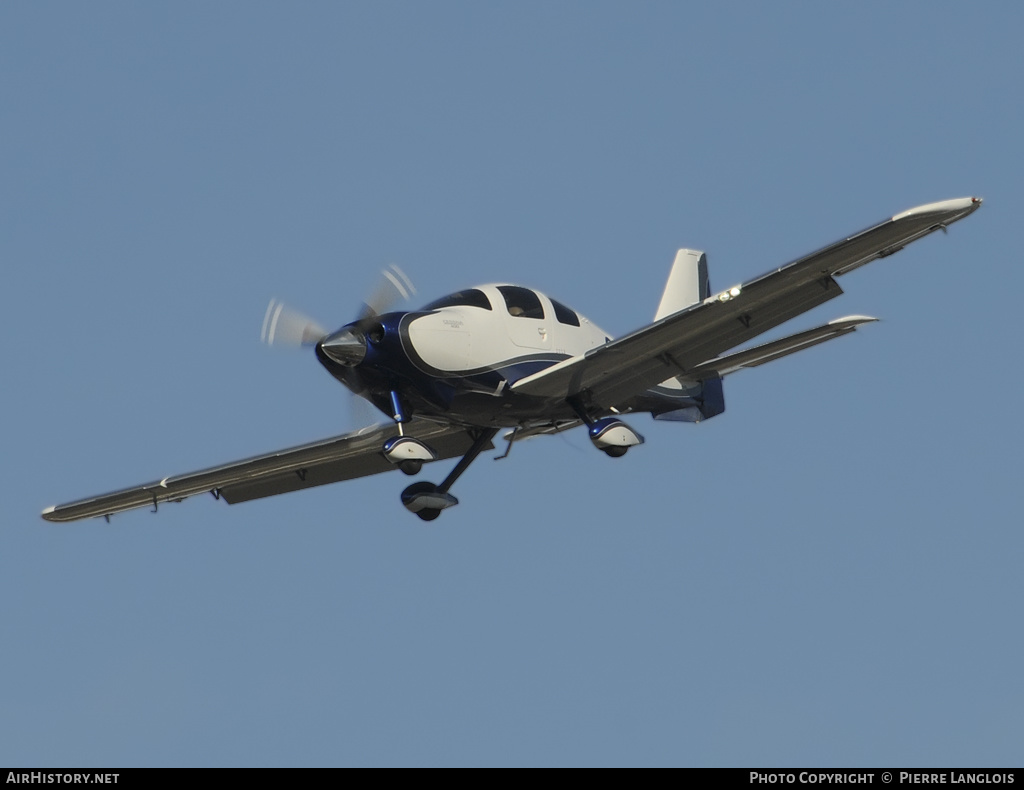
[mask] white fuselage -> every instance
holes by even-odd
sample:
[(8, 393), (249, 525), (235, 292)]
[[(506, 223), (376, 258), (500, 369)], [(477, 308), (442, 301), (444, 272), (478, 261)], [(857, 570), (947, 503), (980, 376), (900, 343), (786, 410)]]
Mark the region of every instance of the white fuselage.
[[(608, 341), (610, 337), (585, 317), (561, 305), (557, 311), (554, 302), (543, 293), (513, 286), (486, 285), (471, 289), (485, 296), (491, 308), (466, 304), (443, 306), (430, 313), (418, 316), (408, 324), (408, 337), (418, 365), (427, 374), (449, 373), (458, 375), (485, 370), (509, 371), (508, 384), (514, 383), (524, 364), (533, 372), (568, 357), (579, 355)], [(540, 309), (524, 310), (516, 302), (529, 299), (532, 294)]]

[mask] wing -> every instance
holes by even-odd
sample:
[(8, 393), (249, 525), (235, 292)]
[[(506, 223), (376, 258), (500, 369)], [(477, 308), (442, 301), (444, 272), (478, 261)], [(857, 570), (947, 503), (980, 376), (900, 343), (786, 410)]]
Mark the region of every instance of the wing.
[[(209, 492), (231, 504), (384, 472), (396, 468), (380, 453), (384, 442), (395, 435), (395, 425), (385, 424), (366, 428), (347, 434), (275, 452), (94, 497), (48, 508), (41, 514), (47, 521), (62, 522), (109, 515), (141, 507), (156, 507), (161, 503), (182, 500), (190, 496)], [(475, 439), (465, 428), (414, 420), (404, 426), (404, 434), (422, 440), (436, 452), (439, 460), (466, 454)]]
[(907, 244), (971, 214), (982, 204), (979, 198), (964, 198), (924, 205), (902, 213), (739, 286), (733, 287), (639, 330), (514, 383), (513, 392), (543, 400), (561, 401), (575, 397), (594, 407), (611, 408), (673, 376), (704, 378), (694, 369), (707, 362), (709, 371), (721, 354), (843, 293), (834, 278), (876, 259), (895, 253)]

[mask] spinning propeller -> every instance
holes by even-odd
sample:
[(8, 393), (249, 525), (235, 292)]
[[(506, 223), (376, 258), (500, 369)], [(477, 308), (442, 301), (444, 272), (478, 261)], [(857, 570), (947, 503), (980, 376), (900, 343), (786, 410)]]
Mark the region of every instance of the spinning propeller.
[(261, 330), (261, 341), (271, 346), (293, 347), (298, 346), (313, 346), (327, 335), (327, 331), (315, 321), (273, 298), (268, 305)]
[[(400, 303), (408, 300), (417, 293), (416, 288), (402, 269), (393, 263), (381, 270), (379, 279), (370, 296), (362, 305), (355, 327), (346, 327), (330, 334), (321, 324), (278, 300), (272, 299), (268, 305), (262, 325), (261, 341), (269, 346), (282, 347), (314, 347), (320, 344), (324, 354), (341, 365), (353, 367), (363, 360), (366, 352), (365, 331), (372, 319), (395, 308)], [(351, 413), (354, 425), (367, 425), (374, 421), (373, 415), (364, 412), (369, 403), (361, 397), (351, 400), (349, 404), (360, 404)], [(364, 391), (359, 375), (345, 378), (345, 382), (354, 395), (362, 395)]]
[[(315, 320), (273, 298), (268, 305), (261, 330), (261, 341), (270, 346), (287, 347), (312, 347), (330, 338), (329, 332)], [(409, 278), (399, 266), (391, 264), (382, 270), (380, 278), (370, 297), (363, 304), (357, 319), (361, 322), (389, 311), (402, 301), (408, 300), (418, 292)], [(330, 348), (336, 346), (341, 350), (346, 343), (330, 343)], [(354, 364), (359, 361), (343, 362), (339, 359), (342, 364)], [(344, 351), (340, 351), (342, 357), (346, 356)], [(350, 353), (347, 359), (354, 359)]]

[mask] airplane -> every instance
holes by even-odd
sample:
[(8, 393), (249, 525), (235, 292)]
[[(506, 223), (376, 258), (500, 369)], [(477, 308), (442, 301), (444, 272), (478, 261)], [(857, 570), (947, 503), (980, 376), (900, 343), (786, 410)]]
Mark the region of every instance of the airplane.
[[(647, 413), (661, 421), (698, 422), (725, 412), (723, 378), (738, 370), (755, 367), (852, 332), (875, 318), (852, 315), (753, 347), (732, 349), (843, 293), (835, 279), (972, 214), (983, 204), (981, 198), (971, 197), (919, 205), (747, 282), (712, 293), (705, 253), (685, 248), (678, 250), (652, 323), (615, 340), (578, 312), (536, 290), (509, 284), (484, 285), (452, 293), (417, 310), (384, 312), (367, 305), (356, 320), (331, 333), (272, 301), (263, 324), (264, 340), (312, 346), (319, 362), (334, 378), (388, 416), (390, 421), (327, 439), (44, 509), (41, 517), (55, 523), (111, 515), (207, 493), (232, 504), (398, 469), (415, 476), (426, 463), (460, 458), (442, 483), (414, 482), (400, 494), (404, 507), (427, 522), (458, 503), (450, 488), (503, 428), (508, 430), (506, 456), (517, 441), (584, 426), (594, 447), (617, 459), (645, 438), (622, 419), (625, 414)], [(409, 290), (404, 274), (396, 267), (384, 273), (401, 293)]]

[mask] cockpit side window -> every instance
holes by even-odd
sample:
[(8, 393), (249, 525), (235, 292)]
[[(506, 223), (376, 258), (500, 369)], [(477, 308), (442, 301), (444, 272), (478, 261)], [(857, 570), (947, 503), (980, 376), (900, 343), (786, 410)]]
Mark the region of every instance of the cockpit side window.
[(422, 308), (424, 311), (435, 310), (447, 307), (464, 306), (478, 307), (490, 311), (492, 307), (485, 293), (477, 289), (468, 289), (438, 299), (428, 304)]
[(580, 321), (578, 316), (574, 311), (557, 301), (553, 299), (551, 301), (553, 306), (556, 318), (560, 323), (578, 327), (580, 326)]
[(511, 316), (538, 319), (544, 319), (544, 314), (542, 303), (536, 293), (528, 289), (515, 286), (499, 286), (498, 289), (505, 301), (508, 312)]

